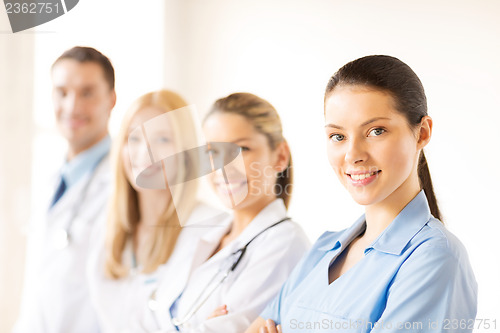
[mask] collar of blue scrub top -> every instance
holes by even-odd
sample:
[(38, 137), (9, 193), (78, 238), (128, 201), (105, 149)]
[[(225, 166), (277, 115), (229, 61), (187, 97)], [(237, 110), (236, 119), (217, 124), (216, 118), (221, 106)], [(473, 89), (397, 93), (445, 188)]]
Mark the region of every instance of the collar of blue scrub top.
[(428, 222), (431, 218), (431, 214), (427, 199), (423, 189), (404, 207), (404, 208), (396, 217), (392, 222), (366, 250), (365, 248), (365, 254), (372, 248), (379, 251), (396, 255), (400, 255), (411, 240)]
[(96, 167), (98, 162), (109, 152), (111, 145), (111, 139), (108, 134), (106, 137), (90, 148), (82, 152), (76, 156), (69, 162), (65, 162), (61, 169), (61, 174), (65, 181), (68, 188), (76, 183), (87, 173), (92, 171)]
[[(397, 255), (401, 255), (405, 247), (410, 241), (422, 228), (431, 218), (431, 214), (425, 193), (422, 189), (403, 209), (390, 224), (369, 247), (365, 248), (365, 255), (372, 249), (382, 252)], [(334, 250), (340, 247), (344, 248), (366, 228), (365, 215), (363, 214), (354, 224), (339, 235), (337, 240), (330, 238), (328, 243), (318, 248), (320, 251), (327, 251)]]
[(323, 251), (327, 251), (336, 250), (339, 248), (344, 248), (355, 238), (363, 232), (366, 227), (365, 219), (365, 215), (360, 216), (353, 225), (347, 229), (343, 231), (334, 233), (330, 232), (330, 237), (327, 236), (324, 240), (326, 243), (318, 247), (318, 250)]

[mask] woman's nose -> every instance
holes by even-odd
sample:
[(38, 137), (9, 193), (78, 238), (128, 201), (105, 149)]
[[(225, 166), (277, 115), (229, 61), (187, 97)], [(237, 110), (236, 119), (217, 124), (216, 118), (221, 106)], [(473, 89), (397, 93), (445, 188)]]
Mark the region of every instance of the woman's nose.
[(366, 148), (362, 140), (358, 139), (354, 139), (349, 142), (346, 154), (345, 155), (345, 161), (350, 164), (355, 164), (366, 161), (367, 159), (367, 153), (365, 148)]

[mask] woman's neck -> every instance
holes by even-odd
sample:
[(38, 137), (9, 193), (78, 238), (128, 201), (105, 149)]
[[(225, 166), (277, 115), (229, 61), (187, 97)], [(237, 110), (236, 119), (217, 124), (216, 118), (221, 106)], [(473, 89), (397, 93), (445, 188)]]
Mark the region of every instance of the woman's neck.
[(365, 211), (366, 225), (367, 225), (366, 230), (362, 238), (370, 242), (370, 243), (378, 237), (392, 222), (404, 208), (420, 191), (418, 176), (407, 179), (407, 180), (397, 189), (381, 202), (371, 205), (366, 207)]
[(265, 197), (261, 200), (260, 200), (249, 207), (245, 207), (240, 209), (234, 209), (234, 215), (233, 222), (230, 234), (231, 234), (236, 238), (252, 221), (264, 208), (277, 198), (271, 197)]
[(149, 241), (149, 240), (156, 231), (159, 219), (164, 212), (166, 207), (171, 199), (169, 191), (151, 191), (138, 192), (139, 217), (140, 216), (134, 235), (134, 251), (137, 255), (138, 262), (140, 259), (141, 249), (145, 249), (144, 244)]
[(146, 226), (155, 226), (157, 223), (159, 218), (164, 211), (170, 200), (170, 192), (163, 190), (159, 191), (149, 190), (151, 191), (138, 192), (138, 199), (139, 211), (140, 215), (139, 224), (143, 224)]
[(264, 197), (264, 198), (254, 203), (250, 206), (235, 209), (234, 212), (232, 225), (230, 231), (224, 236), (222, 238), (218, 246), (212, 255), (213, 255), (219, 251), (240, 235), (244, 230), (253, 220), (265, 207), (277, 198), (271, 197)]

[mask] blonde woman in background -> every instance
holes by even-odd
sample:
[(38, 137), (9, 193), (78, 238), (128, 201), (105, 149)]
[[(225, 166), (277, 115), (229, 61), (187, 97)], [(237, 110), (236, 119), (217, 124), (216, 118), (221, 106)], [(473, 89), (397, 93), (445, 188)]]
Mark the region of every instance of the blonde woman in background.
[[(195, 250), (188, 281), (177, 293), (177, 297), (170, 299), (165, 294), (172, 295), (171, 286), (162, 283), (157, 293), (159, 301), (163, 306), (152, 313), (161, 332), (241, 332), (245, 330), (270, 300), (274, 297), (293, 268), (309, 246), (309, 242), (300, 226), (286, 217), (292, 188), (291, 154), (287, 143), (282, 134), (281, 121), (275, 109), (269, 102), (249, 93), (236, 93), (216, 101), (204, 122), (204, 132), (209, 145), (208, 150), (215, 162), (218, 158), (225, 160), (225, 168), (212, 173), (210, 181), (221, 201), (232, 210), (231, 216), (223, 220), (223, 228), (211, 230), (192, 246)], [(239, 162), (223, 156), (224, 143), (232, 143), (240, 150), (242, 158)]]
[[(182, 179), (196, 179), (196, 164), (190, 155), (181, 153), (197, 145), (195, 128), (190, 113), (185, 109), (177, 110), (188, 105), (178, 94), (165, 90), (144, 94), (133, 103), (124, 118), (113, 150), (114, 184), (106, 229), (94, 231), (94, 244), (88, 265), (88, 275), (92, 300), (98, 314), (101, 332), (124, 332), (135, 331), (135, 322), (145, 306), (160, 277), (169, 279), (169, 284), (183, 283), (182, 265), (192, 254), (191, 244), (204, 232), (204, 228), (182, 228), (179, 219), (180, 214), (189, 215), (188, 223), (201, 221), (215, 213), (212, 209), (196, 201), (197, 181), (182, 182)], [(180, 180), (174, 192), (167, 184), (173, 179)], [(168, 156), (176, 156), (169, 164), (161, 161)], [(146, 188), (139, 186), (136, 180), (141, 178)], [(165, 177), (166, 164), (169, 176)]]

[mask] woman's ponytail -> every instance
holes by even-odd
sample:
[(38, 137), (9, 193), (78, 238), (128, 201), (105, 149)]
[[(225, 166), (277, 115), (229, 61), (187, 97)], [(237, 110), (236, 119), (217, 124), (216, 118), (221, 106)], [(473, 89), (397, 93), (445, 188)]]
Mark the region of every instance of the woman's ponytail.
[(431, 177), (428, 166), (426, 158), (423, 149), (420, 154), (418, 165), (418, 175), (421, 187), (424, 191), (427, 198), (430, 210), (432, 215), (437, 219), (441, 220), (441, 214), (437, 202), (432, 183)]

